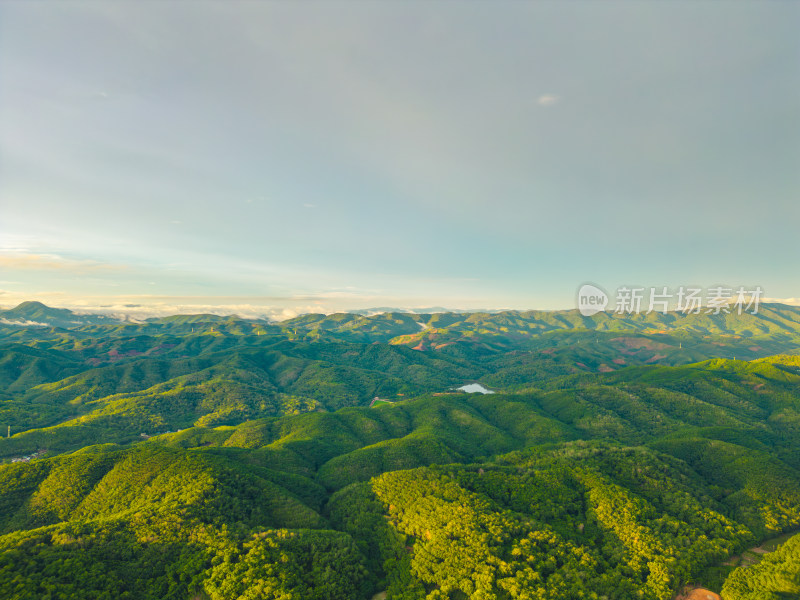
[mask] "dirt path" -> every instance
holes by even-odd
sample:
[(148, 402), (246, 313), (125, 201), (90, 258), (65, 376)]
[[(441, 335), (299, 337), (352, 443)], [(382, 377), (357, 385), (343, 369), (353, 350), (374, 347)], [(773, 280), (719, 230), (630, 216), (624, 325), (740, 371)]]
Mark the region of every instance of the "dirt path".
[(750, 566), (759, 562), (762, 556), (776, 550), (786, 541), (791, 537), (799, 533), (795, 530), (763, 541), (760, 545), (750, 548), (744, 551), (739, 555), (734, 555), (722, 564), (725, 566)]

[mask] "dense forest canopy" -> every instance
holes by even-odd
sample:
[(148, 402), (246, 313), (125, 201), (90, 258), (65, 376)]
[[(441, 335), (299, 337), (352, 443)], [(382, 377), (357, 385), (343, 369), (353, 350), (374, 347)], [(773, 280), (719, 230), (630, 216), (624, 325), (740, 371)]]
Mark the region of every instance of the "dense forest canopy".
[[(27, 303), (0, 313), (0, 429), (0, 503), (0, 595), (4, 598), (300, 599), (367, 600), (383, 592), (388, 599), (512, 599), (668, 600), (687, 585), (702, 585), (728, 600), (800, 598), (800, 525), (800, 308), (765, 304), (758, 314), (582, 316), (575, 311), (413, 314), (408, 313), (308, 315), (280, 323), (201, 314), (128, 322)], [(456, 388), (477, 381), (494, 394), (462, 393)], [(761, 545), (779, 535), (790, 540), (768, 555)]]

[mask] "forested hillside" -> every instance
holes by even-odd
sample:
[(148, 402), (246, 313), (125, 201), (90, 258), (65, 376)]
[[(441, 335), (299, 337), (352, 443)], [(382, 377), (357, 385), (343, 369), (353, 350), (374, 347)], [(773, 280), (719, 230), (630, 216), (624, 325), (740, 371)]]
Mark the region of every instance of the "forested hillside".
[[(734, 557), (770, 538), (800, 529), (800, 360), (797, 355), (800, 311), (772, 304), (757, 315), (580, 316), (576, 313), (309, 315), (278, 324), (201, 314), (129, 323), (71, 315), (28, 302), (0, 324), (0, 427), (11, 432), (0, 444), (0, 598), (304, 599), (367, 600), (384, 591), (388, 599), (671, 599), (683, 585), (695, 583), (722, 593), (723, 600), (798, 598), (797, 536), (754, 566), (738, 566)], [(455, 388), (478, 381), (496, 393), (471, 395)], [(8, 324), (12, 317), (42, 324)]]
[(725, 600), (735, 600), (757, 598), (765, 600), (781, 600), (800, 597), (800, 533), (791, 538), (777, 550), (765, 556), (761, 562), (754, 566), (741, 567), (733, 571), (724, 585), (722, 593)]

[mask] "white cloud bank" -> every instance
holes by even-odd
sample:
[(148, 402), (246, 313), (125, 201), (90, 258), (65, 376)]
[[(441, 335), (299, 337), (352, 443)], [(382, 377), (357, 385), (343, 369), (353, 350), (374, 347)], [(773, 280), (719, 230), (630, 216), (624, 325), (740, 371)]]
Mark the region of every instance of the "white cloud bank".
[(28, 326), (34, 326), (47, 327), (51, 326), (48, 323), (31, 321), (29, 320), (11, 320), (3, 318), (0, 318), (0, 324), (25, 327)]
[(800, 306), (800, 297), (791, 297), (789, 298), (763, 298), (759, 301), (762, 303), (778, 303), (790, 305), (795, 306)]
[(336, 311), (319, 306), (306, 306), (286, 307), (264, 306), (248, 304), (219, 304), (156, 303), (152, 304), (112, 304), (71, 306), (61, 305), (61, 307), (68, 308), (77, 314), (101, 314), (125, 320), (140, 321), (150, 318), (154, 318), (185, 314), (209, 314), (221, 316), (236, 316), (246, 319), (264, 319), (272, 321), (280, 321), (293, 318), (301, 314), (314, 313), (320, 313), (329, 314)]

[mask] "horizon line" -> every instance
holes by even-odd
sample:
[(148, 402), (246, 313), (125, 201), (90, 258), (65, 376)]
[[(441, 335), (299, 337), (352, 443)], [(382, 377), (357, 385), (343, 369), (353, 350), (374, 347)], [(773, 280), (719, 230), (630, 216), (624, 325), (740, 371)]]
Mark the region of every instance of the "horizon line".
[[(275, 306), (251, 307), (253, 309), (261, 308), (264, 313), (260, 316), (248, 316), (226, 310), (224, 305), (219, 305), (216, 310), (208, 305), (200, 305), (208, 310), (197, 312), (170, 312), (167, 307), (159, 311), (157, 306), (138, 305), (126, 311), (121, 307), (108, 307), (98, 306), (77, 308), (73, 305), (52, 305), (36, 300), (25, 300), (13, 306), (0, 305), (0, 313), (8, 312), (29, 304), (35, 304), (49, 309), (66, 310), (77, 316), (89, 316), (94, 315), (117, 319), (121, 323), (140, 323), (149, 320), (181, 316), (200, 316), (231, 317), (241, 320), (277, 323), (308, 315), (326, 315), (349, 314), (370, 317), (387, 314), (402, 313), (414, 315), (455, 314), (489, 314), (537, 312), (541, 313), (580, 312), (578, 307), (552, 309), (532, 308), (465, 309), (427, 306), (423, 307), (373, 307), (338, 310), (301, 311), (281, 319), (269, 318), (269, 309), (276, 310)], [(666, 311), (657, 310), (649, 311), (619, 312), (615, 310), (604, 310), (595, 312), (611, 316), (630, 317), (655, 313), (687, 316), (691, 314), (713, 315), (707, 312), (696, 312), (671, 309)], [(759, 302), (759, 306), (777, 306), (800, 307), (800, 299), (795, 298), (781, 299), (766, 298)], [(277, 309), (284, 314), (288, 309)], [(8, 325), (25, 325), (8, 322)], [(437, 309), (425, 313), (425, 309)], [(140, 318), (134, 317), (138, 311)], [(734, 314), (722, 312), (715, 314)], [(582, 315), (590, 318), (594, 315)], [(709, 308), (703, 304), (702, 309)], [(37, 323), (38, 326), (49, 326)]]

